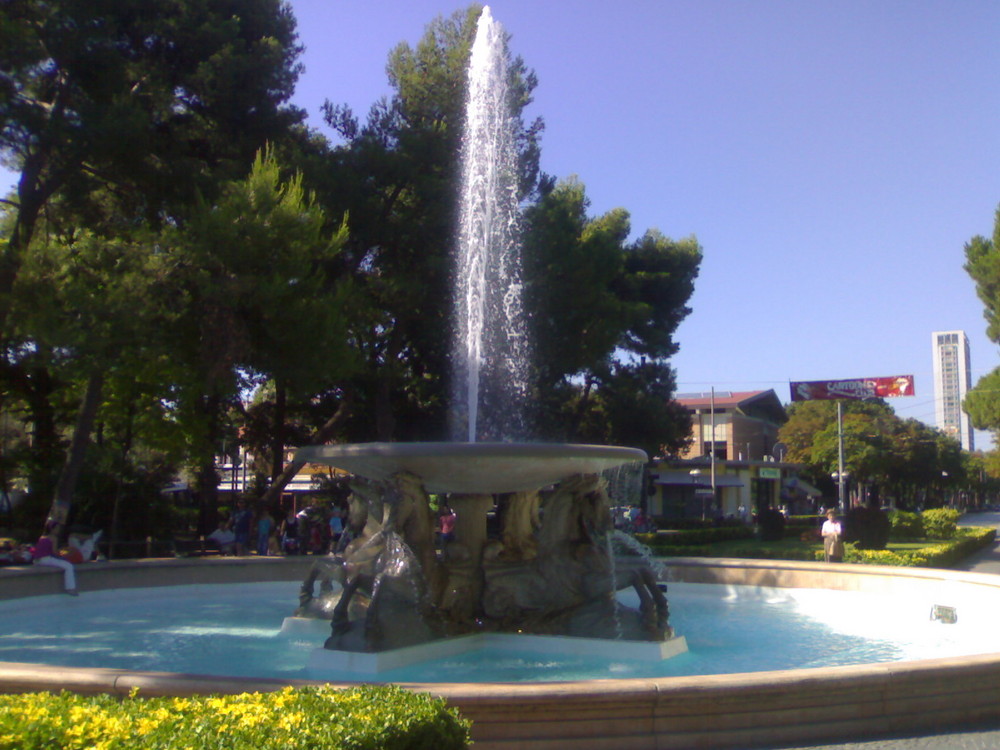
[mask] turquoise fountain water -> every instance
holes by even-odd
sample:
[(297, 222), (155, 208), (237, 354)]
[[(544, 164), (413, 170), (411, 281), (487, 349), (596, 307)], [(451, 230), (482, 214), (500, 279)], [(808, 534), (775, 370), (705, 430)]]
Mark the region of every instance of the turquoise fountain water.
[[(693, 584), (671, 584), (675, 623), (687, 634), (690, 652), (666, 661), (650, 662), (575, 654), (542, 654), (518, 649), (486, 650), (437, 659), (363, 679), (390, 682), (430, 682), (553, 681), (604, 678), (650, 678), (834, 666), (983, 653), (996, 649), (990, 613), (1000, 605), (997, 594), (970, 596), (959, 602), (960, 622), (950, 625), (928, 619), (932, 599), (804, 589), (765, 589)], [(312, 634), (280, 634), (281, 621), (297, 583), (273, 583), (187, 586), (90, 592), (76, 600), (56, 595), (26, 599), (0, 613), (0, 661), (33, 662), (72, 667), (102, 667), (233, 676), (357, 680), (359, 675), (319, 670), (310, 665), (310, 656), (325, 638), (323, 628)]]

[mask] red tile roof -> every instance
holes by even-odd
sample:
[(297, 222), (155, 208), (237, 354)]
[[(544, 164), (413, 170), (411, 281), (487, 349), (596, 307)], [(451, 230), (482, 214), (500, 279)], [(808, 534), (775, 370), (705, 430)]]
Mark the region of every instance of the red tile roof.
[[(734, 407), (771, 393), (770, 389), (756, 391), (741, 391), (737, 392), (717, 391), (714, 396), (714, 403), (716, 408)], [(692, 409), (701, 408), (710, 408), (713, 396), (709, 393), (701, 393), (695, 394), (683, 393), (676, 396), (675, 400), (684, 407)]]

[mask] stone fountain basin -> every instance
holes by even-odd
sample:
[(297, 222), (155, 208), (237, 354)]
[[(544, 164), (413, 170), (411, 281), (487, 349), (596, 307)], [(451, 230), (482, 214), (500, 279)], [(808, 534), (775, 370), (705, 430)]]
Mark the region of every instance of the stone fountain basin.
[[(558, 746), (586, 750), (614, 747), (648, 750), (714, 749), (810, 745), (904, 732), (939, 731), (995, 719), (1000, 696), (1000, 653), (912, 661), (739, 674), (530, 684), (411, 684), (406, 687), (430, 692), (444, 698), (472, 721), (477, 750), (550, 750)], [(671, 558), (667, 566), (668, 581), (785, 588), (814, 588), (871, 592), (887, 596), (924, 594), (943, 603), (954, 592), (976, 598), (1000, 592), (1000, 576), (950, 571), (775, 561)], [(276, 690), (287, 684), (319, 684), (311, 681), (227, 677), (0, 662), (0, 693), (43, 690), (126, 695), (135, 687), (144, 695), (184, 695)], [(245, 581), (302, 580), (313, 559), (268, 557), (114, 562), (79, 566), (80, 591), (200, 583), (237, 583)], [(15, 606), (19, 597), (61, 594), (62, 579), (58, 569), (31, 567), (0, 570), (0, 601)]]
[(375, 443), (311, 446), (298, 449), (294, 460), (332, 466), (369, 479), (385, 480), (404, 470), (420, 477), (427, 493), (491, 494), (536, 490), (578, 474), (594, 474), (630, 463), (647, 461), (646, 452), (636, 448), (577, 444), (416, 442), (412, 443)]

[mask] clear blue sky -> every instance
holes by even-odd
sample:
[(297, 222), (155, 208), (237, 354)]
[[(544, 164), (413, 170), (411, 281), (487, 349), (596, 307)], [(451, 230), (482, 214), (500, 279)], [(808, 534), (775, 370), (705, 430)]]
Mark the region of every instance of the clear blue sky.
[[(530, 115), (546, 119), (541, 168), (560, 178), (576, 175), (586, 185), (595, 215), (619, 206), (631, 211), (634, 234), (655, 227), (671, 237), (696, 236), (705, 252), (690, 315), (677, 332), (681, 350), (674, 359), (680, 391), (773, 389), (787, 402), (789, 381), (914, 374), (917, 396), (892, 401), (900, 415), (933, 422), (931, 331), (964, 328), (972, 343), (973, 381), (1000, 364), (1000, 350), (985, 337), (982, 309), (963, 265), (963, 246), (974, 234), (991, 234), (1000, 195), (1000, 4), (992, 0), (642, 0), (556, 2), (497, 0), (490, 8), (512, 36), (512, 48), (540, 78)], [(323, 100), (351, 104), (359, 115), (389, 90), (384, 71), (388, 51), (400, 41), (417, 42), (428, 22), (466, 6), (443, 0), (292, 0), (307, 65), (295, 99), (318, 129)]]

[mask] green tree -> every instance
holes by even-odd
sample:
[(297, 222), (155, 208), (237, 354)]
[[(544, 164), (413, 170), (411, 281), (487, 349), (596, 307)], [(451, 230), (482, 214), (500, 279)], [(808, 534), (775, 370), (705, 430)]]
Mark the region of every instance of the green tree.
[(218, 480), (213, 459), (221, 447), (228, 409), (242, 407), (241, 393), (273, 380), (275, 408), (281, 412), (272, 422), (272, 449), (277, 467), (272, 476), (280, 473), (285, 442), (283, 405), (287, 396), (305, 400), (351, 374), (356, 364), (348, 339), (344, 310), (349, 307), (350, 290), (341, 280), (328, 274), (345, 240), (347, 227), (341, 224), (331, 236), (324, 211), (304, 189), (301, 174), (283, 180), (275, 156), (261, 152), (247, 178), (227, 185), (216, 203), (202, 202), (185, 225), (165, 237), (163, 248), (175, 271), (172, 281), (178, 294), (171, 349), (177, 353), (176, 412), (188, 427), (189, 453), (195, 468), (206, 524), (211, 524)]
[[(347, 424), (345, 437), (355, 440), (441, 439), (446, 436), (447, 381), (451, 303), (450, 285), (460, 145), (468, 58), (481, 6), (474, 5), (447, 18), (435, 18), (415, 47), (402, 43), (390, 53), (386, 70), (394, 95), (376, 102), (363, 125), (348, 108), (326, 103), (325, 119), (344, 139), (317, 182), (324, 205), (335, 214), (346, 212), (350, 217), (350, 234), (341, 260), (356, 280), (360, 295), (353, 310), (352, 334), (366, 366), (351, 383), (358, 396), (354, 416)], [(511, 56), (508, 63), (518, 135), (523, 194), (530, 194), (538, 173), (538, 142), (542, 122), (526, 124), (520, 118), (537, 81), (519, 58)]]
[[(913, 419), (900, 420), (884, 401), (844, 401), (843, 405), (843, 434), (845, 469), (852, 482), (860, 482), (868, 486), (871, 500), (877, 501), (885, 494), (891, 494), (901, 508), (939, 502), (947, 486), (966, 481), (960, 444), (937, 430)], [(793, 403), (788, 410), (789, 419), (779, 432), (779, 439), (788, 446), (787, 459), (806, 464), (809, 478), (832, 494), (831, 475), (839, 469), (839, 440), (835, 401), (816, 400)]]
[(278, 137), (302, 117), (299, 111), (281, 107), (290, 95), (299, 71), (294, 19), (287, 6), (278, 0), (122, 0), (114, 3), (71, 0), (55, 3), (11, 0), (0, 5), (0, 158), (19, 172), (13, 224), (0, 257), (0, 331), (5, 330), (10, 296), (42, 208), (58, 194), (84, 214), (98, 209), (90, 201), (96, 186), (114, 186), (113, 196), (130, 212), (156, 218), (165, 205), (185, 204), (194, 189), (208, 194), (222, 169), (244, 166), (265, 139)]
[(678, 325), (690, 311), (687, 305), (701, 261), (701, 249), (693, 238), (675, 242), (652, 230), (629, 244), (629, 214), (622, 208), (591, 219), (584, 186), (574, 178), (545, 191), (540, 200), (526, 211), (525, 264), (527, 300), (536, 339), (540, 414), (535, 419), (548, 439), (603, 440), (639, 445), (652, 455), (678, 452), (686, 442), (689, 424), (686, 413), (670, 404), (676, 381), (667, 359), (678, 350), (673, 337)]
[[(34, 420), (43, 420), (45, 428), (36, 434), (43, 455), (55, 458), (65, 446), (66, 452), (58, 482), (52, 487), (44, 475), (55, 473), (51, 463), (41, 467), (34, 490), (51, 488), (54, 516), (66, 518), (75, 482), (81, 470), (92, 427), (102, 403), (106, 383), (126, 377), (133, 384), (141, 383), (156, 355), (152, 350), (150, 333), (163, 323), (156, 303), (165, 271), (160, 258), (150, 253), (151, 239), (140, 229), (112, 238), (49, 220), (44, 235), (38, 236), (22, 268), (12, 300), (12, 338), (18, 345), (10, 349), (5, 364), (11, 377), (5, 379), (13, 392), (20, 391)], [(72, 407), (67, 403), (70, 398), (80, 399), (73, 428), (69, 428)], [(40, 384), (46, 387), (43, 395), (36, 391)]]
[[(991, 238), (976, 236), (965, 245), (965, 263), (964, 268), (975, 283), (977, 295), (984, 306), (984, 317), (987, 323), (986, 333), (992, 342), (1000, 343), (1000, 209), (995, 213), (994, 230)], [(981, 378), (965, 398), (963, 405), (974, 427), (1000, 434), (1000, 367)]]
[[(34, 397), (38, 414), (53, 392), (52, 351), (36, 347), (33, 363), (21, 358), (25, 342), (20, 321), (10, 321), (23, 269), (32, 263), (33, 241), (43, 209), (58, 204), (58, 212), (100, 237), (115, 238), (117, 230), (145, 222), (180, 221), (193, 194), (211, 195), (219, 177), (243, 172), (253, 153), (267, 138), (278, 138), (303, 117), (301, 112), (285, 106), (299, 71), (294, 19), (280, 0), (205, 0), (37, 3), (26, 0), (0, 3), (0, 159), (19, 174), (15, 196), (7, 202), (10, 217), (0, 247), (0, 345), (3, 349), (3, 378)], [(55, 489), (53, 512), (66, 507), (101, 399), (106, 373), (98, 367), (87, 376), (67, 457)]]

